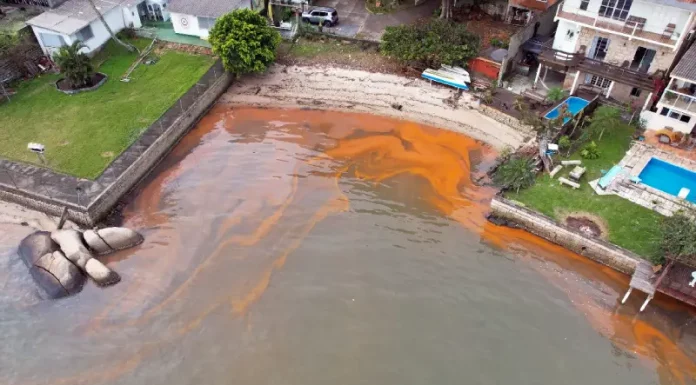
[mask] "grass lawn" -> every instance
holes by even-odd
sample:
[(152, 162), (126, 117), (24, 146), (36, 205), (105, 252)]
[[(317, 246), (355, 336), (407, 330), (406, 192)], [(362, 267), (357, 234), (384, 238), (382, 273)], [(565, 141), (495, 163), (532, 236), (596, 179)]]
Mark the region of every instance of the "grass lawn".
[[(546, 174), (540, 176), (534, 186), (519, 193), (508, 192), (505, 197), (519, 202), (548, 216), (560, 221), (569, 213), (587, 213), (602, 218), (608, 231), (607, 240), (645, 257), (657, 254), (661, 237), (660, 224), (663, 217), (657, 213), (617, 196), (598, 196), (586, 182), (602, 177), (601, 170), (607, 170), (620, 161), (630, 144), (633, 127), (623, 126), (611, 131), (607, 129), (602, 140), (596, 143), (601, 153), (598, 160), (581, 160), (587, 171), (581, 182), (581, 188), (576, 190), (560, 185), (556, 178), (563, 176), (567, 178), (571, 168), (566, 166), (553, 180)], [(579, 151), (570, 155), (568, 159), (581, 159)]]
[[(206, 72), (215, 60), (211, 57), (195, 55), (174, 51), (161, 52), (157, 63), (151, 66), (139, 65), (131, 75), (129, 84), (119, 81), (137, 57), (111, 42), (94, 59), (98, 71), (107, 74), (109, 78), (103, 86), (95, 91), (71, 95), (66, 95), (57, 91), (53, 84), (61, 75), (47, 75), (21, 83), (16, 87), (17, 93), (10, 102), (0, 103), (0, 156), (26, 162), (37, 163), (37, 157), (26, 149), (28, 142), (38, 142), (45, 145), (48, 165), (52, 169), (77, 176), (92, 179), (96, 178), (110, 162), (132, 143), (144, 130), (158, 118)], [(150, 44), (148, 40), (140, 39), (133, 42), (142, 48)]]

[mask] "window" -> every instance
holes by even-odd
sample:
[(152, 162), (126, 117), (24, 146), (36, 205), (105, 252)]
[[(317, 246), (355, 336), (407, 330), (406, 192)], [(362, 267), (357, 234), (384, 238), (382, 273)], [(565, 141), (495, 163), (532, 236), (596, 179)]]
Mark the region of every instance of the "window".
[(93, 37), (94, 37), (90, 24), (79, 31), (75, 34), (77, 40), (79, 40), (83, 42), (87, 41)]
[(611, 83), (611, 80), (594, 75), (592, 75), (589, 82), (591, 85), (602, 88), (608, 88)]
[(210, 30), (214, 25), (217, 19), (213, 18), (199, 17), (196, 19), (198, 19), (199, 29), (203, 29)]
[(641, 93), (641, 90), (639, 88), (635, 87), (631, 89), (630, 96), (637, 97), (639, 97)]
[(599, 10), (599, 15), (604, 17), (611, 18), (617, 20), (624, 21), (627, 19), (630, 8), (633, 0), (603, 0)]
[(689, 123), (691, 119), (691, 116), (684, 114), (682, 114), (673, 110), (671, 110), (665, 107), (664, 106), (660, 112), (660, 115), (665, 116), (667, 116), (672, 119), (678, 120), (681, 122), (685, 123)]
[(45, 47), (57, 48), (66, 45), (64, 38), (60, 35), (47, 33), (39, 33), (41, 41)]
[(589, 5), (589, 0), (581, 0), (580, 5), (580, 9), (583, 10), (587, 10)]

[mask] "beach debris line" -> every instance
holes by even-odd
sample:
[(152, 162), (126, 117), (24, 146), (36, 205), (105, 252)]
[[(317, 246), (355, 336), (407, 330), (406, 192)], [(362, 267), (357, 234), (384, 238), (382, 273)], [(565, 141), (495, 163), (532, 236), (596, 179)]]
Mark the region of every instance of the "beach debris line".
[(32, 277), (48, 299), (55, 299), (75, 294), (81, 291), (87, 277), (91, 278), (96, 284), (103, 287), (115, 284), (121, 280), (119, 275), (93, 256), (104, 255), (120, 250), (136, 246), (144, 241), (142, 234), (127, 228), (115, 227), (87, 230), (83, 232), (73, 229), (58, 229), (52, 232), (38, 231), (27, 236), (20, 242), (18, 253), (29, 270)]

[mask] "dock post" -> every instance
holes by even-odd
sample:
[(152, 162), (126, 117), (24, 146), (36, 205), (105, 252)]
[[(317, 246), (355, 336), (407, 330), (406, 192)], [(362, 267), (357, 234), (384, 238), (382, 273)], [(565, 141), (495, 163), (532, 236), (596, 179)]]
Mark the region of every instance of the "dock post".
[(632, 287), (629, 287), (628, 291), (625, 294), (621, 302), (623, 305), (626, 302), (630, 295), (633, 289)]
[(639, 311), (641, 312), (646, 308), (648, 304), (651, 300), (654, 297), (652, 296), (648, 296), (642, 305)]

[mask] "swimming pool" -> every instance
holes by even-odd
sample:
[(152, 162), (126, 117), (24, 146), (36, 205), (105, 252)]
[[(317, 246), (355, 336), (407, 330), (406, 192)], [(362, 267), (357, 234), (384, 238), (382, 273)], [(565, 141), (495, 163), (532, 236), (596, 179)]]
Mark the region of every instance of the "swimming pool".
[(668, 162), (653, 157), (641, 172), (639, 176), (641, 183), (677, 197), (682, 187), (690, 190), (685, 199), (696, 204), (696, 172), (691, 171)]
[[(589, 101), (578, 97), (571, 96), (555, 107), (544, 115), (545, 118), (550, 120), (555, 119), (559, 117), (559, 111), (561, 106), (565, 104), (573, 117), (577, 114), (589, 104)], [(563, 123), (567, 123), (571, 118), (565, 118)]]

